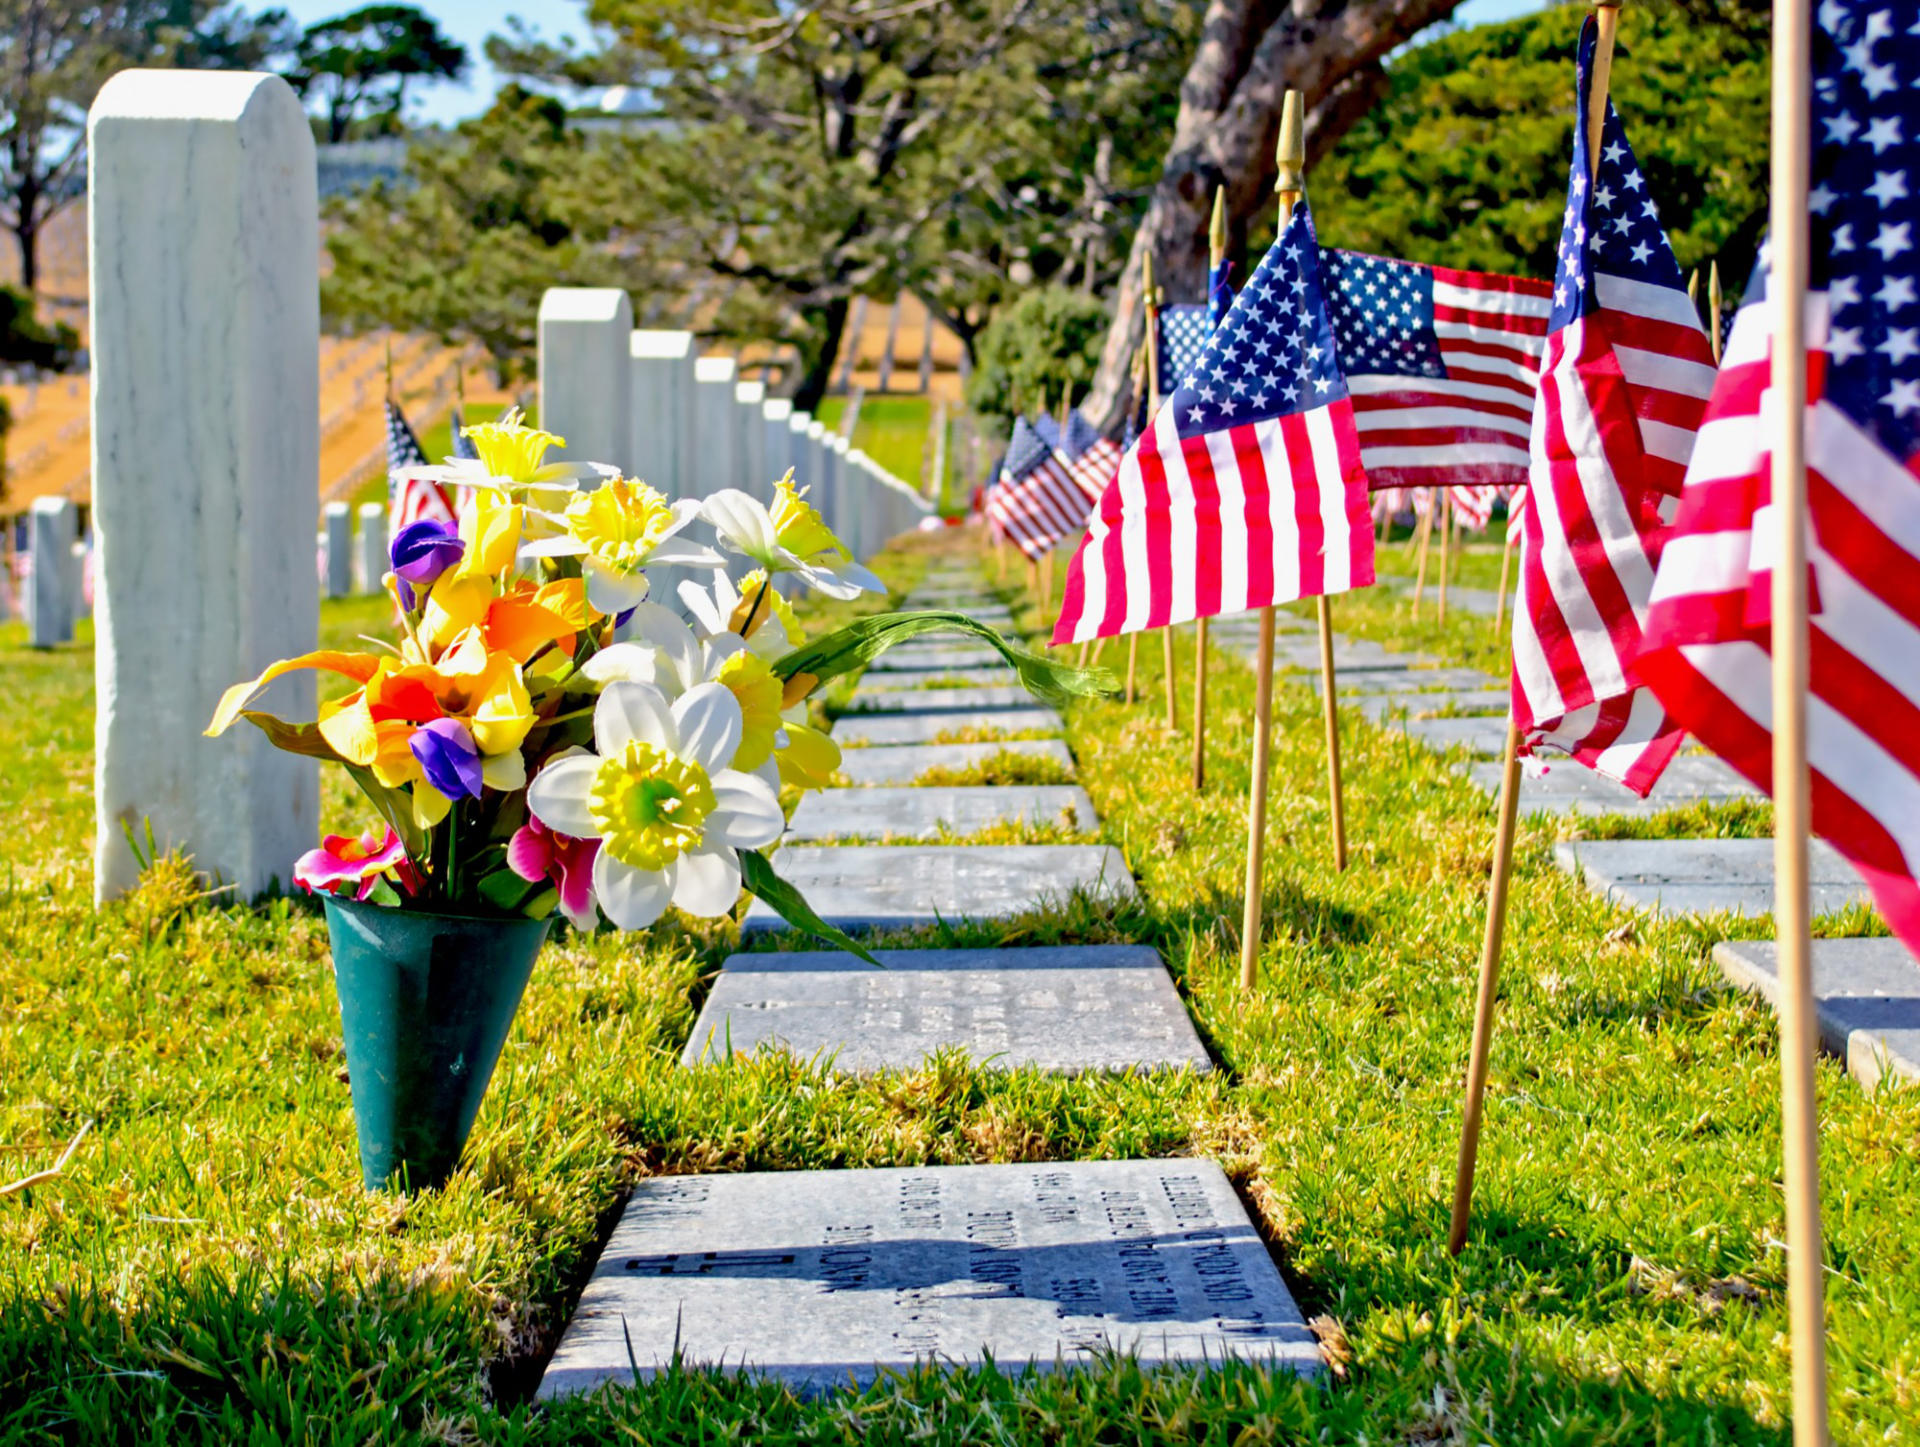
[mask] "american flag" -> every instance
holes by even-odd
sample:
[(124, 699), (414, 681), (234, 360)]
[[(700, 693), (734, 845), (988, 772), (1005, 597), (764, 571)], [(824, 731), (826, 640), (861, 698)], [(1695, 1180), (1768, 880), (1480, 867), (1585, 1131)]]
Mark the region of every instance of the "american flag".
[(1234, 294), (1231, 282), (1232, 262), (1223, 260), (1220, 265), (1212, 269), (1209, 276), (1208, 299), (1208, 322), (1209, 334), (1220, 325), (1231, 308)]
[[(1084, 524), (1093, 498), (1075, 482), (1061, 454), (1044, 438), (1037, 425), (1020, 418), (1016, 421), (999, 479), (988, 494), (986, 508), (990, 523), (1030, 559), (1037, 559), (1052, 550), (1064, 537)], [(1040, 420), (1058, 437), (1058, 429), (1045, 418)]]
[(390, 537), (413, 522), (430, 519), (452, 524), (457, 521), (451, 499), (438, 482), (407, 471), (429, 463), (415, 435), (396, 402), (389, 397), (385, 404), (386, 409), (389, 515)]
[[(1608, 104), (1597, 170), (1589, 167), (1586, 124), (1575, 123), (1572, 172), (1532, 438), (1532, 463), (1514, 636), (1513, 704), (1523, 753), (1567, 755), (1645, 796), (1681, 743), (1682, 733), (1640, 676), (1642, 637), (1664, 530), (1658, 510), (1690, 451), (1714, 374), (1710, 349), (1617, 114)], [(1582, 32), (1577, 64), (1580, 116), (1586, 116), (1596, 25), (1590, 16)]]
[(1165, 401), (1104, 492), (1071, 568), (1053, 643), (1084, 641), (1363, 586), (1373, 582), (1373, 543), (1352, 410), (1336, 353), (1311, 217), (1303, 200), (1185, 379)]
[[(1806, 302), (1809, 400), (1805, 426), (1813, 616), (1807, 726), (1814, 830), (1835, 844), (1865, 879), (1890, 927), (1912, 948), (1920, 951), (1920, 520), (1920, 194), (1908, 188), (1920, 178), (1920, 59), (1913, 41), (1916, 7), (1823, 0), (1813, 32), (1812, 276)], [(1679, 721), (1758, 786), (1771, 786), (1770, 560), (1776, 531), (1768, 481), (1776, 400), (1771, 394), (1768, 278), (1764, 256), (1737, 315), (1654, 587), (1644, 671)]]
[(1183, 304), (1158, 308), (1158, 377), (1163, 396), (1185, 378), (1199, 359), (1213, 329), (1207, 304)]
[(1118, 468), (1122, 455), (1121, 447), (1103, 435), (1076, 408), (1071, 411), (1058, 448), (1077, 484), (1090, 500), (1097, 499)]
[(1328, 248), (1322, 253), (1334, 328), (1353, 403), (1370, 488), (1433, 486), (1521, 486), (1528, 477), (1528, 443), (1537, 373), (1547, 330), (1551, 288), (1544, 282), (1509, 276), (1453, 270)]

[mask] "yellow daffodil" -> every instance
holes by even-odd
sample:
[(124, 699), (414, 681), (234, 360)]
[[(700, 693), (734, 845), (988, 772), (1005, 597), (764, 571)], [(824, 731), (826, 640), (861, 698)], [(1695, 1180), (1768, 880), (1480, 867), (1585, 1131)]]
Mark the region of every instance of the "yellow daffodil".
[(783, 684), (765, 660), (742, 648), (725, 657), (713, 674), (714, 680), (728, 688), (741, 707), (744, 733), (733, 766), (750, 772), (758, 769), (772, 757), (783, 728)]
[(722, 489), (703, 503), (703, 516), (715, 529), (724, 547), (751, 560), (768, 574), (793, 573), (815, 589), (838, 599), (850, 599), (862, 591), (886, 591), (877, 577), (855, 560), (793, 483), (791, 471), (776, 483), (772, 509), (739, 489)]

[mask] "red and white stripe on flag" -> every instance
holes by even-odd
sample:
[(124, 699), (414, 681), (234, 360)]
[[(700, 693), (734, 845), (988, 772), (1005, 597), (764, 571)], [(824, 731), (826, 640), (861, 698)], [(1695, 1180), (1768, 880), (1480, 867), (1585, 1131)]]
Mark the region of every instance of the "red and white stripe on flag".
[[(1689, 453), (1714, 373), (1708, 341), (1686, 292), (1617, 114), (1608, 106), (1598, 167), (1589, 171), (1585, 127), (1575, 126), (1574, 160), (1549, 333), (1533, 418), (1529, 504), (1524, 510), (1520, 592), (1514, 619), (1512, 695), (1522, 754), (1567, 756), (1645, 796), (1680, 745), (1682, 733), (1640, 675), (1643, 634), (1664, 532), (1659, 505)], [(1584, 114), (1595, 34), (1591, 17), (1583, 30), (1577, 73)]]
[[(1920, 167), (1920, 103), (1916, 103), (1914, 43), (1881, 7), (1858, 0), (1831, 0), (1818, 8), (1812, 35), (1811, 289), (1805, 299), (1808, 399), (1804, 422), (1810, 579), (1806, 741), (1814, 832), (1828, 839), (1865, 879), (1890, 927), (1920, 953), (1920, 499), (1920, 347), (1912, 319), (1920, 262), (1912, 243), (1920, 206), (1901, 179)], [(1643, 670), (1678, 719), (1757, 786), (1772, 789), (1771, 575), (1780, 524), (1771, 500), (1772, 451), (1781, 411), (1772, 384), (1772, 289), (1762, 269), (1737, 316), (1656, 581)]]
[(1067, 535), (1083, 526), (1095, 496), (1077, 484), (1065, 458), (1043, 441), (1024, 419), (1017, 419), (1002, 476), (988, 495), (986, 509), (989, 521), (1028, 558), (1036, 560), (1055, 548)]
[(456, 512), (447, 491), (435, 480), (417, 475), (402, 473), (393, 480), (390, 527), (394, 534), (407, 525), (424, 520), (438, 521), (451, 525), (457, 522)]
[[(1842, 410), (1819, 395), (1821, 353), (1813, 358), (1806, 434), (1813, 602), (1807, 729), (1814, 830), (1834, 843), (1864, 877), (1889, 924), (1912, 949), (1920, 950), (1920, 606), (1920, 479)], [(1740, 309), (1656, 583), (1643, 670), (1679, 721), (1758, 787), (1771, 790), (1770, 560), (1777, 523), (1769, 501), (1767, 432), (1773, 413), (1765, 304), (1757, 301)], [(1826, 297), (1815, 292), (1808, 331), (1819, 346), (1827, 333)]]
[(1374, 581), (1373, 534), (1356, 429), (1319, 275), (1320, 251), (1303, 201), (1195, 362), (1132, 447), (1102, 494), (1069, 571), (1053, 643), (1085, 641), (1367, 586)]

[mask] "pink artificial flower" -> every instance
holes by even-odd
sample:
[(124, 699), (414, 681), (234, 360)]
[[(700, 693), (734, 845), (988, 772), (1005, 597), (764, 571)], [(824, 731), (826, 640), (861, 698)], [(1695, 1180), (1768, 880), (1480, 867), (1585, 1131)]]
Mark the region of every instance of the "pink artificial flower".
[(378, 885), (380, 878), (391, 870), (395, 884), (403, 894), (413, 894), (421, 881), (397, 834), (389, 826), (379, 835), (371, 827), (357, 839), (341, 836), (325, 836), (321, 846), (305, 854), (294, 864), (293, 881), (310, 892), (337, 892), (334, 886), (359, 882), (356, 899), (366, 900)]
[(592, 886), (593, 866), (601, 845), (599, 839), (582, 840), (551, 831), (531, 814), (527, 823), (514, 833), (507, 848), (507, 863), (516, 875), (533, 883), (550, 879), (558, 891), (560, 909), (576, 927), (586, 933), (597, 927), (598, 917)]

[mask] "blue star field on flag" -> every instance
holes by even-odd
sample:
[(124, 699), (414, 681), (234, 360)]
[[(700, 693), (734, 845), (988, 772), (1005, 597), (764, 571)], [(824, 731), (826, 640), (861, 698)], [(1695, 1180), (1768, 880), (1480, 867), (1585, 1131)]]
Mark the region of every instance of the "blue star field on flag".
[(1332, 248), (1322, 250), (1322, 264), (1334, 329), (1339, 343), (1343, 370), (1350, 374), (1368, 373), (1442, 379), (1447, 373), (1435, 325), (1434, 274), (1431, 268)]
[(1812, 289), (1827, 292), (1829, 323), (1824, 393), (1898, 458), (1910, 458), (1920, 446), (1920, 224), (1920, 62), (1920, 7), (1910, 3), (1871, 7), (1827, 2), (1818, 9), (1814, 72), (1814, 184), (1810, 192)]
[(1174, 418), (1180, 436), (1184, 438), (1328, 405), (1347, 396), (1321, 277), (1320, 251), (1306, 205), (1301, 203), (1279, 240), (1267, 253), (1187, 376), (1173, 392)]
[(1158, 376), (1163, 394), (1184, 380), (1198, 360), (1212, 329), (1207, 304), (1184, 304), (1160, 308), (1158, 312), (1159, 347)]
[[(1644, 176), (1628, 143), (1619, 116), (1609, 101), (1601, 138), (1598, 169), (1587, 167), (1585, 127), (1576, 127), (1575, 161), (1559, 247), (1550, 329), (1557, 331), (1600, 307), (1594, 284), (1596, 270), (1637, 282), (1684, 292), (1686, 285), (1671, 251)], [(1595, 180), (1589, 194), (1586, 179), (1591, 170)]]

